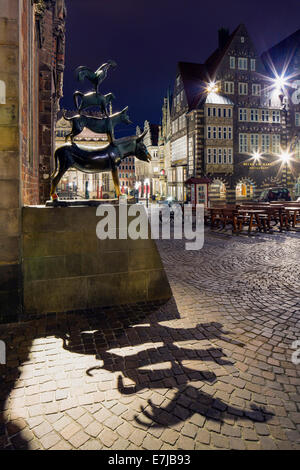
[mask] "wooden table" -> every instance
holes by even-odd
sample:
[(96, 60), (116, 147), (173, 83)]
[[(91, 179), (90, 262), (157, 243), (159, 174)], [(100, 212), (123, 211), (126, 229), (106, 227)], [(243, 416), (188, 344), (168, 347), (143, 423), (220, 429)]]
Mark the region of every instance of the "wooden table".
[(253, 225), (253, 219), (255, 218), (259, 230), (261, 230), (261, 222), (259, 216), (261, 214), (264, 212), (264, 209), (246, 209), (242, 208), (244, 209), (238, 209), (238, 213), (242, 215), (244, 214), (250, 216), (248, 231), (248, 233), (250, 233), (252, 229)]
[(289, 218), (289, 212), (293, 212), (292, 221), (292, 227), (295, 228), (297, 220), (297, 212), (300, 211), (300, 207), (283, 206), (288, 215), (288, 220)]

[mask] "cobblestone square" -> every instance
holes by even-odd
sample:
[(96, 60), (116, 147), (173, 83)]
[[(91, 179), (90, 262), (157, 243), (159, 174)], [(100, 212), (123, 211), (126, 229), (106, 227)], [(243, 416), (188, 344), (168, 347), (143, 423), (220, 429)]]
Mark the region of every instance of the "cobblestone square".
[(299, 233), (233, 237), (206, 232), (204, 249), (197, 251), (185, 251), (183, 241), (159, 241), (158, 245), (174, 295), (168, 303), (138, 304), (42, 317), (29, 323), (0, 326), (0, 336), (7, 344), (7, 366), (0, 365), (1, 382), (0, 445), (1, 449), (147, 449), (151, 450), (178, 449), (300, 449), (300, 368), (292, 362), (293, 342), (300, 339), (299, 323), (300, 319), (300, 274)]

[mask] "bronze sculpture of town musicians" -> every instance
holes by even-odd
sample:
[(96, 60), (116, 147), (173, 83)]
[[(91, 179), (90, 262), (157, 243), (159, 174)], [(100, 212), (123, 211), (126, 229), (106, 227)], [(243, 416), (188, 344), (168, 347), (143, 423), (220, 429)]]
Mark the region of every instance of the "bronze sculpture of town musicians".
[[(127, 114), (128, 107), (117, 113), (110, 115), (108, 109), (109, 105), (114, 97), (112, 93), (104, 95), (99, 92), (99, 86), (105, 79), (110, 68), (114, 68), (116, 65), (114, 61), (109, 61), (100, 67), (94, 72), (89, 68), (81, 66), (76, 69), (76, 76), (78, 80), (83, 81), (86, 77), (94, 86), (95, 90), (91, 92), (84, 94), (78, 91), (74, 92), (74, 101), (78, 114), (72, 117), (63, 116), (72, 123), (72, 130), (66, 137), (67, 141), (70, 137), (71, 142), (68, 142), (56, 150), (54, 155), (55, 163), (55, 169), (52, 176), (52, 182), (50, 196), (53, 201), (58, 199), (56, 192), (57, 185), (68, 169), (73, 168), (83, 172), (90, 173), (106, 172), (111, 171), (117, 197), (120, 197), (120, 188), (118, 174), (118, 167), (122, 160), (130, 156), (134, 156), (143, 161), (149, 162), (151, 157), (143, 141), (146, 131), (139, 136), (130, 136), (119, 139), (114, 139), (114, 130), (115, 126), (121, 123), (131, 123)], [(73, 140), (85, 127), (97, 133), (107, 133), (109, 143), (104, 147), (97, 148), (93, 147), (89, 148), (78, 145)], [(99, 106), (102, 117), (88, 116), (82, 112), (92, 106)]]

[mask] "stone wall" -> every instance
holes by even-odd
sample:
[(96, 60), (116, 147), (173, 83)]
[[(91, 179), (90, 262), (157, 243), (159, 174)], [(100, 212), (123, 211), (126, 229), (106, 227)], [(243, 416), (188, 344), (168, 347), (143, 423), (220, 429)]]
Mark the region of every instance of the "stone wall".
[(0, 0), (0, 79), (4, 84), (5, 89), (0, 106), (0, 238), (0, 321), (15, 320), (18, 315), (18, 308), (20, 304), (20, 174), (19, 151), (19, 29), (18, 25), (19, 19), (19, 0)]
[(24, 287), (24, 309), (26, 318), (51, 312), (60, 312), (120, 304), (125, 304), (171, 298), (171, 291), (155, 242), (151, 240), (99, 240), (96, 235), (96, 226), (100, 219), (96, 215), (96, 207), (29, 207), (23, 208), (23, 265)]

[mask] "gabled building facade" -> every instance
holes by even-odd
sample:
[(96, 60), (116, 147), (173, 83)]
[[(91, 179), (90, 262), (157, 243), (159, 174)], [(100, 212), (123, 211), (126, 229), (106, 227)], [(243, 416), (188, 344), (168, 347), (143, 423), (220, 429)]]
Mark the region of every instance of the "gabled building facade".
[[(224, 199), (228, 202), (255, 198), (265, 187), (281, 184), (295, 190), (300, 160), (297, 155), (297, 145), (286, 174), (282, 169), (282, 152), (291, 152), (291, 143), (299, 131), (295, 128), (299, 122), (297, 88), (300, 83), (294, 77), (295, 85), (294, 93), (290, 94), (287, 87), (279, 88), (266, 64), (265, 57), (259, 56), (244, 25), (240, 25), (230, 36), (226, 29), (219, 30), (219, 48), (202, 64), (180, 62), (178, 65), (171, 110), (171, 167), (168, 172), (168, 193), (181, 202), (189, 198), (188, 190), (184, 183), (187, 177), (208, 176), (212, 182), (210, 186), (210, 200)], [(299, 60), (297, 52), (292, 65), (293, 73), (300, 80)], [(294, 36), (294, 49), (299, 51), (299, 35)], [(276, 55), (274, 47), (271, 52)]]

